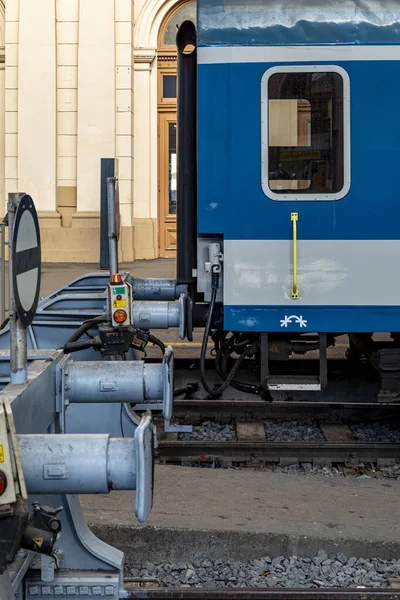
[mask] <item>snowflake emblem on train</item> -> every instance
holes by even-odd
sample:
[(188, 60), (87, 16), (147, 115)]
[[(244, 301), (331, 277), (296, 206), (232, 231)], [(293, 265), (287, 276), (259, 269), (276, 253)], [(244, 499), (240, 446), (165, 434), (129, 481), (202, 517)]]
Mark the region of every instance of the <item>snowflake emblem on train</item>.
[(282, 329), (283, 327), (287, 328), (289, 324), (296, 323), (300, 325), (300, 328), (306, 328), (307, 326), (307, 320), (304, 320), (302, 316), (298, 316), (294, 315), (288, 316), (286, 314), (285, 319), (284, 319), (280, 321)]

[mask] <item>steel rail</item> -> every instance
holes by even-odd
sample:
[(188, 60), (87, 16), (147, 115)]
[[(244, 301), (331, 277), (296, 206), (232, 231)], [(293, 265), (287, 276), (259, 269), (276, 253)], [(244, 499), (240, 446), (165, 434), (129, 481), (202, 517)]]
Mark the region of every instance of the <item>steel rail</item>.
[(188, 418), (192, 415), (200, 415), (203, 419), (209, 417), (213, 418), (226, 414), (235, 418), (249, 416), (278, 419), (296, 419), (303, 420), (311, 418), (319, 420), (335, 421), (339, 419), (345, 422), (374, 422), (385, 419), (400, 420), (400, 404), (388, 404), (348, 402), (312, 402), (280, 401), (268, 402), (250, 399), (242, 400), (231, 400), (227, 399), (215, 400), (183, 399), (177, 397), (174, 401), (174, 416), (180, 418)]
[(212, 589), (190, 588), (181, 589), (163, 588), (156, 589), (143, 589), (134, 591), (129, 594), (128, 599), (161, 599), (178, 600), (183, 599), (192, 600), (245, 600), (249, 599), (264, 600), (400, 600), (400, 590), (385, 588), (377, 589), (359, 588), (337, 589), (333, 588), (305, 589), (258, 589)]
[(370, 462), (374, 463), (379, 459), (392, 459), (400, 462), (400, 444), (390, 443), (377, 443), (351, 442), (347, 443), (315, 442), (244, 442), (230, 441), (224, 442), (206, 441), (178, 441), (160, 440), (158, 447), (158, 457), (164, 460), (178, 462), (182, 459), (190, 459), (194, 460), (202, 458), (204, 463), (208, 459), (222, 459), (234, 462), (244, 462), (255, 459), (272, 463), (280, 462), (283, 458), (286, 462), (290, 459), (294, 462), (302, 462), (325, 461), (334, 463), (357, 464), (363, 462)]

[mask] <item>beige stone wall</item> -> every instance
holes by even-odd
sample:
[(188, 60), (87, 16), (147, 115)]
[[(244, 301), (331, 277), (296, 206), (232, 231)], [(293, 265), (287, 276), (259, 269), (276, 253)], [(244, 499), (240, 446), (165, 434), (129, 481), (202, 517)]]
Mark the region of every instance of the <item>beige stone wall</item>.
[(5, 178), (4, 174), (5, 168), (5, 11), (3, 2), (0, 0), (0, 217), (3, 217), (5, 213)]
[[(32, 194), (40, 214), (44, 261), (99, 262), (100, 157), (114, 157), (118, 159), (121, 219), (120, 258), (127, 261), (137, 258), (154, 258), (158, 256), (158, 195), (157, 54), (157, 40), (160, 26), (179, 0), (6, 0), (5, 16), (0, 2), (0, 217), (3, 213), (8, 192), (23, 191)], [(1, 63), (4, 52), (5, 45), (6, 64)]]
[[(2, 77), (0, 69), (0, 93), (4, 99), (5, 107), (0, 103), (0, 140), (5, 139), (5, 155), (4, 180), (5, 192), (24, 191), (32, 195), (40, 215), (43, 261), (99, 262), (100, 161), (101, 157), (118, 159), (121, 215), (121, 260), (133, 260), (133, 29), (134, 9), (133, 0), (12, 0), (7, 0), (5, 22), (6, 53), (5, 94), (1, 94)], [(5, 114), (5, 133), (2, 137), (1, 114)], [(0, 185), (0, 198), (4, 207), (4, 193)], [(0, 163), (2, 158), (0, 141)]]

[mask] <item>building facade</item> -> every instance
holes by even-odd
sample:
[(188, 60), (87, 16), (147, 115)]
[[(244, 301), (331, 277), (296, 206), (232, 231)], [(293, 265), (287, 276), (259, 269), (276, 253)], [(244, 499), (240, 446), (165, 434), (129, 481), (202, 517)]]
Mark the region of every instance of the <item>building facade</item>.
[(196, 2), (184, 0), (29, 0), (0, 0), (0, 203), (4, 214), (8, 192), (25, 191), (33, 196), (38, 210), (41, 224), (43, 260), (47, 262), (99, 262), (100, 204), (100, 158), (117, 158), (119, 193), (121, 225), (120, 238), (120, 259), (126, 261), (175, 255), (176, 245), (176, 53), (174, 45), (177, 25), (187, 18), (195, 20)]

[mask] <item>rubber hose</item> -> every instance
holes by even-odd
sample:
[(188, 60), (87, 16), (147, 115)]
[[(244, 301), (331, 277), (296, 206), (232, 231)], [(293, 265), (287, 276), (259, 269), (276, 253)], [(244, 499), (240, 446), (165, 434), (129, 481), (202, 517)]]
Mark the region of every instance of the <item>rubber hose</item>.
[(215, 363), (216, 371), (223, 381), (224, 380), (226, 379), (227, 375), (224, 376), (224, 374), (223, 370), (221, 366), (221, 361), (226, 351), (232, 346), (231, 341), (232, 340), (225, 340), (223, 344), (222, 344), (217, 352), (215, 359)]
[(210, 305), (207, 317), (206, 326), (204, 332), (201, 350), (200, 363), (200, 373), (202, 385), (207, 393), (212, 397), (218, 397), (228, 388), (245, 356), (244, 354), (239, 357), (236, 362), (224, 383), (220, 385), (217, 389), (211, 389), (206, 381), (205, 366), (207, 347), (211, 326), (212, 316), (215, 304), (217, 292), (217, 288), (213, 286), (211, 297)]
[(84, 322), (74, 333), (67, 341), (67, 343), (71, 343), (77, 341), (82, 335), (88, 331), (94, 326), (101, 324), (101, 323), (109, 321), (109, 317), (104, 315), (88, 320)]
[(161, 350), (164, 356), (166, 350), (166, 346), (165, 345), (160, 339), (155, 336), (151, 334), (147, 336), (149, 337), (148, 338), (149, 342), (153, 343), (153, 344), (158, 346)]
[(65, 354), (67, 354), (87, 349), (91, 348), (95, 345), (94, 344), (93, 340), (81, 340), (83, 341), (69, 342), (68, 342), (64, 345), (63, 350)]
[[(240, 382), (236, 380), (231, 381), (231, 385), (233, 388), (243, 392), (255, 395), (261, 395), (263, 392), (263, 388), (254, 384), (244, 382)], [(225, 359), (223, 363), (219, 365), (220, 370), (222, 374), (222, 378), (226, 377), (227, 373), (226, 370), (226, 366), (231, 353), (233, 351), (233, 347), (229, 354), (226, 354), (222, 357)], [(246, 349), (243, 353), (247, 355), (252, 353), (252, 349)]]

